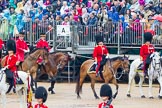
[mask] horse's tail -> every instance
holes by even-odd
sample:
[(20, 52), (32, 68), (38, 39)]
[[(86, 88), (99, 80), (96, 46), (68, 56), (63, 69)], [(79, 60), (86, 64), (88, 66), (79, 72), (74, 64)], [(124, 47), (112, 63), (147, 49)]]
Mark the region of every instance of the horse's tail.
[(78, 95), (80, 95), (78, 94), (82, 92), (82, 88), (83, 82), (86, 76), (87, 76), (87, 72), (85, 70), (83, 64), (80, 69), (80, 72), (77, 79), (76, 90), (75, 90)]
[(78, 93), (82, 92), (82, 85), (80, 88), (80, 72), (77, 78), (76, 88), (75, 92), (77, 93), (80, 92)]

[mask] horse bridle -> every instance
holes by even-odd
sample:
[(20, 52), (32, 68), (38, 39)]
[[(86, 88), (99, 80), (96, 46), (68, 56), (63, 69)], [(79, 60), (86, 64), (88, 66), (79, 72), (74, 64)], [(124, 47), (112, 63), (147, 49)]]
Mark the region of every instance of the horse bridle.
[(66, 56), (65, 54), (64, 58), (62, 58), (59, 62), (57, 66), (57, 69), (60, 69), (61, 64), (62, 64), (66, 57)]
[(161, 64), (161, 60), (159, 59), (160, 62), (157, 63), (155, 60), (155, 63), (151, 63), (154, 70), (155, 70), (155, 68), (158, 64), (160, 66), (158, 67), (160, 68), (156, 69), (158, 73), (160, 76)]
[(125, 72), (125, 69), (129, 69), (129, 65), (128, 67), (124, 66), (124, 63), (128, 61), (128, 60), (129, 59), (124, 57), (122, 61), (123, 61), (121, 64), (122, 67), (124, 72)]

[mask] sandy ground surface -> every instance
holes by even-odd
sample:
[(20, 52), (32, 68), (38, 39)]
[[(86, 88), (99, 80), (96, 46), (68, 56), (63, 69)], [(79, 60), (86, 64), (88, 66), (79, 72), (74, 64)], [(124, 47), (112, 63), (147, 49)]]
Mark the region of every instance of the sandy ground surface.
[[(56, 83), (55, 88), (55, 92), (57, 93), (52, 95), (50, 94), (48, 95), (48, 99), (46, 103), (45, 104), (50, 108), (97, 108), (98, 103), (103, 101), (100, 99), (96, 100), (93, 95), (90, 85), (90, 83), (85, 83), (83, 86), (82, 94), (81, 95), (82, 99), (77, 99), (75, 92), (75, 88), (76, 84), (74, 83)], [(162, 108), (162, 100), (158, 99), (158, 85), (153, 85), (153, 93), (154, 99), (149, 99), (148, 96), (148, 88), (147, 86), (143, 87), (144, 92), (146, 97), (145, 99), (141, 99), (139, 94), (139, 90), (137, 86), (134, 85), (132, 89), (132, 97), (130, 98), (126, 97), (127, 85), (128, 84), (119, 84), (119, 93), (117, 97), (112, 103), (114, 106), (114, 108)], [(17, 96), (18, 95), (12, 94), (7, 96), (7, 108), (19, 108), (19, 100)], [(99, 96), (99, 90), (102, 83), (96, 83), (95, 89)], [(48, 83), (40, 83), (38, 84), (39, 86), (41, 85), (45, 86), (47, 89), (50, 84)], [(36, 102), (33, 95), (33, 104), (37, 103)], [(113, 85), (111, 85), (113, 89), (113, 91), (115, 91)]]

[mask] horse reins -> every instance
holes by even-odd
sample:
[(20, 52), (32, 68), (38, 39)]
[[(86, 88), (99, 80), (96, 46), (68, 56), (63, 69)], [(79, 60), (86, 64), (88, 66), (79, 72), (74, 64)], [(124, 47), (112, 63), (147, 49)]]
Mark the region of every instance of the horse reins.
[(2, 79), (4, 74), (4, 70), (3, 72), (2, 70), (0, 74), (2, 74), (0, 78), (0, 83)]

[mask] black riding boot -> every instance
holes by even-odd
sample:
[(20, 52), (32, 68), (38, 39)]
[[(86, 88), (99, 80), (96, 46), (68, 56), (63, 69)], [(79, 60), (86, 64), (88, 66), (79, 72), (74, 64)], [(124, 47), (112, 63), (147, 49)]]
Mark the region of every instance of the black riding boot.
[(6, 94), (10, 92), (13, 86), (12, 79), (8, 79), (10, 87), (9, 85), (9, 87), (7, 92), (6, 93)]

